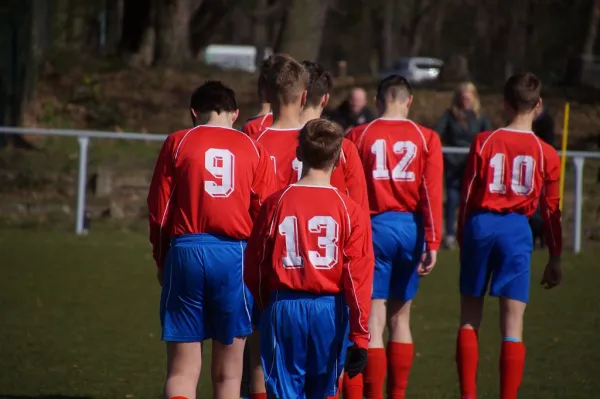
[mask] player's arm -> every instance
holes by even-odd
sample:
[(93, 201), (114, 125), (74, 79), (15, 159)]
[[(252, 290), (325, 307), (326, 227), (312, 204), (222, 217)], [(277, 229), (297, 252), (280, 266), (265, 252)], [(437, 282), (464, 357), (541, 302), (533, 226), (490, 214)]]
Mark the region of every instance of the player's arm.
[(153, 256), (159, 269), (162, 269), (165, 256), (169, 247), (172, 220), (171, 216), (173, 207), (176, 204), (171, 203), (172, 192), (175, 186), (174, 163), (173, 155), (174, 153), (174, 136), (170, 135), (165, 141), (160, 151), (155, 167), (148, 194), (147, 201), (149, 220), (150, 239), (153, 249)]
[(267, 288), (265, 283), (268, 279), (269, 264), (272, 258), (272, 245), (270, 237), (274, 206), (267, 201), (261, 208), (248, 241), (244, 256), (244, 281), (254, 298), (261, 311), (265, 304), (263, 298), (268, 298)]
[(549, 146), (544, 146), (545, 168), (544, 190), (542, 192), (540, 200), (541, 211), (544, 223), (544, 229), (546, 237), (546, 241), (550, 254), (554, 256), (560, 256), (562, 251), (562, 228), (561, 219), (559, 183), (560, 177), (560, 161), (557, 152)]
[(369, 213), (369, 207), (367, 189), (365, 175), (361, 159), (356, 147), (349, 139), (344, 147), (344, 153), (346, 160), (344, 171), (345, 182), (348, 194), (355, 202), (362, 206), (365, 211)]
[(467, 159), (467, 163), (463, 177), (462, 190), (457, 227), (457, 240), (460, 246), (462, 242), (462, 231), (463, 225), (470, 212), (470, 207), (473, 195), (472, 189), (473, 190), (477, 183), (479, 164), (479, 155), (480, 141), (477, 135), (471, 146)]
[(426, 246), (426, 249), (430, 251), (438, 251), (440, 246), (442, 235), (442, 218), (443, 196), (443, 158), (441, 142), (439, 137), (435, 132), (431, 132), (425, 156), (422, 184), (420, 189), (421, 207), (424, 216), (423, 220)]
[(350, 310), (350, 331), (349, 338), (357, 347), (367, 349), (370, 338), (368, 327), (368, 321), (370, 312), (374, 267), (374, 258), (370, 240), (368, 215), (360, 208), (356, 207), (351, 217), (351, 231), (349, 237), (344, 246), (343, 285), (346, 302)]
[(255, 220), (264, 201), (267, 197), (277, 190), (277, 178), (272, 166), (272, 162), (266, 149), (259, 143), (255, 143), (258, 150), (259, 161), (251, 188), (251, 199), (249, 212), (252, 220)]

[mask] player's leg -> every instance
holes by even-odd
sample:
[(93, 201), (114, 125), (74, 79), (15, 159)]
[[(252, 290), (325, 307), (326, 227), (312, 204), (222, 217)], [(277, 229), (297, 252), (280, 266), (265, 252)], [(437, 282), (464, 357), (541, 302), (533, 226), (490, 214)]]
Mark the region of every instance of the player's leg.
[(167, 342), (167, 379), (164, 389), (164, 399), (195, 399), (196, 395), (197, 383), (200, 375), (202, 354), (202, 344), (198, 342), (191, 343), (175, 342)]
[(348, 345), (347, 336), (349, 331), (348, 320), (348, 311), (343, 296), (321, 296), (309, 301), (310, 311), (307, 359), (306, 390), (306, 399), (318, 399), (334, 397), (338, 395), (339, 381), (342, 372)]
[(449, 171), (445, 177), (446, 195), (446, 201), (444, 205), (445, 223), (445, 231), (444, 244), (446, 248), (453, 249), (456, 245), (456, 212), (460, 204), (462, 173), (455, 171)]
[(212, 350), (212, 361), (211, 370), (214, 398), (219, 399), (229, 399), (239, 397), (239, 391), (243, 370), (243, 355), (246, 338), (234, 338), (232, 345), (225, 345), (213, 339)]
[(210, 328), (206, 322), (206, 309), (204, 305), (204, 292), (205, 264), (201, 261), (202, 243), (197, 241), (194, 236), (175, 237), (168, 255), (163, 278), (164, 283), (161, 298), (162, 339), (167, 342), (167, 378), (164, 389), (164, 395), (166, 399), (178, 397), (192, 399), (196, 397), (196, 389), (201, 367), (201, 342), (210, 337), (211, 333)]
[(398, 246), (398, 252), (393, 264), (388, 305), (388, 328), (389, 334), (387, 351), (388, 365), (387, 397), (393, 399), (404, 399), (414, 355), (414, 347), (410, 325), (410, 313), (412, 301), (418, 291), (419, 279), (417, 269), (420, 258), (424, 248), (424, 234), (420, 218), (412, 214), (406, 213), (399, 213), (394, 223)]
[(261, 361), (260, 342), (261, 338), (259, 329), (255, 329), (250, 336), (248, 342), (250, 353), (250, 371), (251, 375), (249, 399), (267, 399), (265, 380), (265, 377)]
[(523, 317), (529, 297), (531, 252), (533, 248), (532, 234), (528, 224), (527, 218), (521, 215), (511, 214), (501, 216), (502, 220), (500, 227), (501, 233), (497, 240), (497, 250), (495, 256), (499, 262), (492, 277), (490, 291), (491, 295), (500, 297), (500, 318), (501, 332), (503, 337), (500, 364), (500, 383), (501, 399), (516, 399), (519, 387), (522, 380), (525, 357), (525, 347), (523, 343)]
[(281, 292), (273, 294), (269, 303), (262, 314), (260, 327), (261, 335), (260, 349), (268, 398), (301, 398), (305, 397), (306, 379), (308, 338), (309, 330), (309, 308), (305, 300), (299, 299), (289, 292)]
[(463, 238), (460, 259), (461, 266), (460, 273), (460, 285), (461, 301), (460, 324), (457, 336), (456, 347), (456, 361), (462, 399), (476, 399), (476, 381), (479, 355), (478, 348), (478, 330), (481, 322), (484, 299), (489, 281), (493, 264), (492, 254), (495, 243), (495, 215), (486, 213), (472, 215), (466, 222), (463, 228)]
[(211, 288), (207, 290), (206, 303), (210, 302), (213, 337), (212, 378), (214, 398), (228, 398), (239, 397), (243, 368), (243, 356), (245, 341), (245, 337), (251, 333), (251, 302), (246, 295), (246, 290), (243, 280), (243, 253), (246, 246), (243, 242), (206, 235), (208, 242), (203, 255), (206, 264), (210, 266), (206, 284)]
[(244, 350), (243, 368), (241, 385), (240, 390), (240, 399), (249, 399), (250, 385), (250, 379), (251, 379), (250, 375), (251, 371), (250, 366), (250, 358), (249, 347), (248, 343), (249, 339), (248, 337)]
[(362, 398), (363, 392), (365, 397), (369, 399), (383, 399), (383, 390), (387, 369), (387, 359), (384, 341), (384, 334), (387, 317), (386, 302), (389, 296), (390, 286), (392, 275), (392, 261), (396, 256), (398, 246), (394, 232), (395, 212), (387, 212), (372, 217), (373, 244), (375, 257), (375, 265), (371, 311), (368, 324), (371, 339), (369, 343), (367, 364), (363, 373), (364, 389), (361, 390), (357, 380), (354, 385), (348, 385), (349, 381), (345, 383), (344, 397), (354, 398)]

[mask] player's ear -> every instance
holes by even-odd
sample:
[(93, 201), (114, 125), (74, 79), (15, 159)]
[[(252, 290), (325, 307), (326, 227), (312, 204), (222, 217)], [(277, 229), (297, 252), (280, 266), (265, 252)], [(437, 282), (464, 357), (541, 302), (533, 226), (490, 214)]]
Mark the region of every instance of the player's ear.
[(301, 106), (303, 109), (306, 104), (307, 98), (307, 90), (304, 90), (301, 96)]
[(236, 109), (236, 110), (232, 112), (232, 124), (236, 122), (235, 121), (238, 119), (239, 113), (239, 109)]
[(190, 108), (190, 114), (192, 122), (193, 125), (196, 126), (197, 116), (197, 115), (196, 111), (192, 108)]
[(411, 106), (413, 101), (413, 95), (409, 95), (408, 99), (407, 100), (407, 109), (410, 109)]
[(329, 94), (325, 94), (322, 98), (321, 103), (320, 105), (322, 109), (325, 109), (329, 101), (330, 97), (330, 95)]

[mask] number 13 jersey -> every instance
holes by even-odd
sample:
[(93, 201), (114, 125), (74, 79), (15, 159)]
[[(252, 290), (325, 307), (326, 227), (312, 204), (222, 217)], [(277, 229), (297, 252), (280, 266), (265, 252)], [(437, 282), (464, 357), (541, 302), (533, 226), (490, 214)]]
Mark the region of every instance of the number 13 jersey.
[(197, 233), (207, 233), (225, 236), (239, 241), (249, 238), (253, 221), (257, 216), (263, 201), (277, 189), (277, 182), (268, 154), (260, 144), (237, 130), (221, 127), (201, 125), (192, 129), (175, 132), (168, 136), (158, 157), (147, 200), (150, 226), (150, 237), (156, 262), (161, 268), (171, 237), (179, 235)]
[(462, 226), (468, 216), (477, 211), (488, 211), (500, 213), (514, 213), (531, 216), (540, 204), (545, 225), (546, 241), (551, 253), (559, 254), (561, 250), (561, 216), (559, 206), (560, 199), (559, 195), (560, 161), (556, 150), (541, 140), (531, 131), (504, 129), (477, 134), (471, 147), (464, 176), (459, 221), (459, 239), (461, 234)]
[(265, 307), (271, 294), (281, 289), (327, 295), (343, 294), (350, 309), (350, 339), (358, 345), (366, 348), (369, 338), (367, 325), (370, 309), (374, 265), (368, 216), (363, 208), (332, 186), (311, 186), (294, 184), (268, 197), (256, 221), (246, 250), (244, 277), (246, 284), (261, 309)]
[(368, 124), (362, 125), (352, 130), (347, 137), (356, 144), (363, 164), (367, 186), (371, 215), (390, 211), (414, 213), (422, 215), (427, 248), (438, 250), (441, 241), (442, 231), (442, 205), (443, 157), (440, 139), (436, 133), (407, 119), (388, 119), (380, 118)]

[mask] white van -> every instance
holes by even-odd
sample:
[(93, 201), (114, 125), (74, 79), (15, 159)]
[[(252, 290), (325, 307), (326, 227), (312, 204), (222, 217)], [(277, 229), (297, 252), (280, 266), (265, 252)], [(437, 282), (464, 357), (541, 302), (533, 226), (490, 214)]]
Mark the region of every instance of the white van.
[[(206, 47), (204, 54), (204, 62), (208, 65), (212, 65), (220, 67), (224, 69), (234, 69), (241, 70), (252, 73), (256, 71), (256, 63), (257, 49), (255, 46), (235, 45), (210, 45)], [(267, 57), (273, 53), (268, 47), (265, 51), (265, 57)]]

